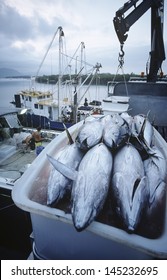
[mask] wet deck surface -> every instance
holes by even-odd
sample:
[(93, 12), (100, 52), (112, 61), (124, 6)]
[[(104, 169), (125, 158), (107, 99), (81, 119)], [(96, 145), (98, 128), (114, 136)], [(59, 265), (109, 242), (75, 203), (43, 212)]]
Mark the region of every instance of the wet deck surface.
[(9, 158), (4, 161), (0, 164), (0, 176), (5, 178), (5, 177), (17, 180), (19, 178), (32, 162), (35, 158), (36, 156), (34, 151), (30, 151), (18, 150), (16, 153)]
[[(0, 237), (0, 258), (8, 260), (23, 260), (28, 258), (32, 250), (30, 235), (32, 231), (31, 221), (29, 213), (22, 210), (15, 205), (11, 197), (12, 184), (8, 184), (5, 189), (2, 182), (0, 184), (0, 218), (1, 224)], [(35, 151), (33, 151), (22, 149), (17, 149), (16, 153), (0, 163), (0, 177), (5, 178), (9, 178), (14, 185), (15, 180), (19, 179), (36, 157)]]

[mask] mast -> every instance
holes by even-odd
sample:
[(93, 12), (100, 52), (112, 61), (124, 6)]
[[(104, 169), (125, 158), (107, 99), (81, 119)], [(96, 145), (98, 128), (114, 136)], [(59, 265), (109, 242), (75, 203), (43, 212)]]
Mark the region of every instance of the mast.
[(62, 54), (63, 42), (62, 38), (64, 35), (64, 33), (62, 27), (60, 27), (62, 26), (58, 27), (59, 31), (59, 68), (58, 83), (58, 118), (59, 120), (61, 116), (60, 103), (60, 90), (61, 86), (62, 74), (61, 56)]
[(81, 42), (81, 62), (80, 67), (79, 80), (79, 87), (81, 85), (82, 81), (81, 72), (83, 68), (83, 52), (85, 48), (85, 46), (84, 42)]
[[(77, 84), (79, 85), (79, 89), (77, 90), (75, 86), (74, 97), (74, 122), (77, 123), (77, 117), (78, 101), (78, 94), (80, 90), (82, 82), (82, 77), (81, 73), (83, 69), (83, 54), (85, 47), (85, 46), (84, 42), (81, 42), (81, 55), (80, 53), (81, 57), (80, 62), (81, 62), (80, 65), (80, 70), (78, 74), (77, 73), (77, 57), (76, 60), (76, 68), (75, 70), (76, 74), (75, 72), (76, 76), (76, 86)], [(78, 83), (77, 81), (78, 78)]]

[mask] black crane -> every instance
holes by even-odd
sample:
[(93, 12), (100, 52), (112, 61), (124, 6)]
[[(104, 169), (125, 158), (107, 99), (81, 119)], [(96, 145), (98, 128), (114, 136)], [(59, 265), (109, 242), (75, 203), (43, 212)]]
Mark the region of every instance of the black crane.
[[(151, 49), (149, 54), (150, 56), (149, 71), (147, 68), (147, 82), (156, 82), (157, 78), (158, 71), (161, 70), (161, 66), (164, 59), (165, 61), (165, 51), (163, 37), (163, 22), (164, 4), (164, 0), (143, 0), (138, 6), (137, 3), (140, 0), (131, 0), (127, 2), (117, 11), (115, 16), (113, 20), (115, 29), (122, 48), (123, 50), (123, 45), (126, 40), (128, 36), (127, 32), (128, 32), (131, 26), (146, 12), (151, 8)], [(123, 15), (131, 8), (133, 9), (127, 16)]]

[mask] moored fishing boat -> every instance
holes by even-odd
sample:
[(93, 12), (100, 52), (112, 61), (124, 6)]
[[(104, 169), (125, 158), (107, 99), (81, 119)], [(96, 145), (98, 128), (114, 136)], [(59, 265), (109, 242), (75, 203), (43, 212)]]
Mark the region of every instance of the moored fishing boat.
[[(24, 140), (31, 135), (35, 129), (29, 128), (23, 128), (18, 118), (18, 110), (9, 108), (0, 107), (0, 212), (1, 222), (3, 226), (1, 229), (0, 254), (2, 259), (26, 259), (32, 250), (29, 236), (32, 231), (30, 216), (28, 213), (25, 213), (14, 204), (11, 195), (12, 190), (15, 184), (21, 177), (28, 168), (29, 168), (36, 157), (35, 148), (31, 149), (29, 145), (28, 148)], [(44, 147), (55, 137), (60, 133), (50, 130), (41, 130), (42, 135), (45, 140), (43, 140), (42, 145)]]
[[(33, 88), (33, 79), (32, 82), (32, 88), (29, 90), (24, 90), (15, 95), (15, 99), (12, 103), (18, 108), (20, 108), (21, 113), (19, 116), (21, 122), (24, 126), (35, 127), (41, 126), (41, 128), (59, 130), (64, 130), (63, 123), (66, 123), (66, 126), (69, 127), (86, 116), (92, 114), (98, 110), (101, 110), (101, 106), (96, 102), (93, 106), (90, 104), (82, 105), (83, 99), (93, 80), (98, 74), (101, 64), (98, 63), (94, 66), (87, 63), (83, 58), (85, 45), (82, 41), (72, 57), (69, 57), (64, 51), (64, 32), (61, 26), (58, 28), (41, 63), (36, 75), (35, 80), (40, 82), (39, 72), (57, 34), (59, 35), (59, 51), (58, 64), (59, 72), (54, 82), (47, 79), (47, 83), (53, 84), (53, 93), (49, 90), (43, 91)], [(86, 73), (84, 72), (88, 65), (90, 69)], [(77, 53), (80, 49), (80, 58), (78, 58)], [(90, 81), (86, 87), (85, 84), (89, 78)], [(80, 64), (80, 70), (77, 69), (77, 64)], [(72, 75), (72, 70), (76, 73)]]
[[(19, 181), (15, 185), (12, 194), (13, 199), (17, 206), (30, 213), (33, 230), (33, 246), (34, 256), (39, 259), (115, 259), (119, 258), (124, 259), (150, 259), (152, 258), (167, 259), (167, 218), (166, 205), (167, 201), (166, 194), (166, 189), (164, 191), (164, 183), (166, 188), (166, 169), (163, 175), (163, 196), (161, 208), (162, 212), (158, 210), (157, 218), (147, 224), (146, 229), (150, 226), (149, 233), (145, 231), (145, 225), (136, 232), (133, 224), (127, 225), (127, 231), (119, 225), (118, 221), (113, 218), (113, 213), (109, 211), (110, 222), (103, 218), (107, 215), (104, 211), (102, 217), (98, 217), (89, 225), (83, 231), (78, 233), (73, 226), (73, 222), (72, 215), (66, 211), (66, 208), (60, 204), (53, 208), (49, 206), (46, 202), (48, 181), (50, 174), (51, 167), (47, 158), (47, 154), (54, 156), (67, 145), (68, 140), (64, 131), (57, 139), (53, 140), (35, 161)], [(141, 126), (141, 130), (138, 131), (136, 124), (132, 134), (144, 145), (147, 152), (147, 159), (154, 155), (152, 148), (149, 143), (142, 138), (146, 124), (146, 120)], [(161, 156), (166, 166), (167, 156), (167, 144), (158, 132), (154, 128), (154, 145), (161, 151), (163, 156)], [(69, 129), (74, 140), (84, 122), (80, 122)], [(158, 85), (152, 82), (145, 86), (142, 85), (141, 93), (149, 86), (154, 92), (155, 97), (159, 94), (159, 90), (155, 89)], [(140, 181), (138, 177), (134, 176), (135, 180), (134, 187), (130, 195), (135, 198)], [(157, 235), (152, 237), (152, 229), (157, 229), (157, 221), (159, 229), (159, 219), (163, 222)], [(135, 205), (128, 205), (127, 213), (133, 209), (134, 215), (136, 211)], [(140, 96), (137, 103), (140, 107), (139, 113), (143, 113), (143, 106), (140, 102)], [(128, 1), (128, 5), (136, 7), (136, 1)], [(83, 144), (89, 147), (87, 139), (83, 139)], [(127, 159), (132, 160), (131, 153), (128, 153)], [(73, 176), (72, 180), (77, 176), (75, 170), (73, 170)], [(153, 192), (158, 200), (159, 188), (157, 192)], [(141, 179), (146, 178), (141, 171)], [(137, 110), (132, 107), (134, 110), (133, 115), (136, 115)], [(119, 205), (118, 211), (120, 214), (122, 210)], [(147, 100), (147, 94), (144, 94), (144, 100)], [(163, 122), (157, 122), (156, 125), (161, 125)], [(160, 112), (157, 107), (154, 112)], [(64, 170), (69, 173), (69, 167)], [(119, 180), (121, 176), (116, 171)], [(100, 162), (97, 155), (96, 162)], [(81, 177), (82, 184), (85, 177)], [(118, 95), (122, 96), (120, 89)], [(127, 4), (123, 7), (127, 10)], [(24, 181), (24, 187), (20, 187)], [(128, 167), (128, 160), (125, 166)], [(121, 157), (123, 162), (125, 157)], [(145, 163), (148, 167), (149, 162)], [(118, 131), (116, 127), (115, 134)], [(56, 163), (55, 166), (61, 166)], [(48, 236), (48, 228), (49, 230), (49, 239)], [(95, 175), (93, 179), (97, 179)], [(141, 3), (146, 3), (146, 0)], [(92, 210), (91, 214), (95, 212)], [(132, 161), (131, 166), (133, 167)]]

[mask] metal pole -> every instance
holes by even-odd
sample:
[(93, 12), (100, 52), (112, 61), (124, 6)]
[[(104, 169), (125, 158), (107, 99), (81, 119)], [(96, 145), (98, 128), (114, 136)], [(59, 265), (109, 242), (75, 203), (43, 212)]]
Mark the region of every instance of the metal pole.
[(61, 112), (60, 111), (60, 91), (61, 83), (62, 75), (61, 62), (62, 46), (62, 38), (64, 35), (64, 33), (62, 27), (59, 27), (59, 69), (58, 84), (58, 119), (60, 119)]

